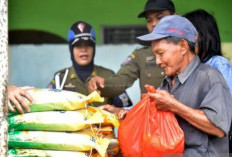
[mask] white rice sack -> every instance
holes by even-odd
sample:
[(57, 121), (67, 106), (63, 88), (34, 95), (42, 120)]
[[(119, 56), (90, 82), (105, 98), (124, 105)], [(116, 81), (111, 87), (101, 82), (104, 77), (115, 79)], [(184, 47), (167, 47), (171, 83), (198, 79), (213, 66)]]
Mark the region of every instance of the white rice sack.
[[(86, 96), (82, 94), (75, 92), (63, 90), (51, 89), (34, 89), (27, 91), (33, 98), (35, 102), (36, 103), (31, 104), (30, 107), (30, 111), (33, 112), (45, 111), (64, 110), (73, 110), (82, 109), (86, 107), (89, 103), (94, 102), (102, 102), (105, 100), (95, 91), (90, 94), (91, 95)], [(19, 113), (20, 112), (13, 113), (15, 112), (9, 112), (10, 115)]]
[(107, 149), (110, 142), (110, 140), (105, 138), (100, 138), (94, 135), (87, 134), (79, 132), (74, 133), (60, 132), (55, 132), (35, 131), (17, 131), (13, 132), (8, 133), (8, 144), (9, 148), (21, 148), (34, 149), (55, 150), (76, 151), (91, 151), (92, 149), (96, 149), (100, 155), (104, 157), (106, 153), (106, 149)]
[(52, 131), (76, 131), (81, 130), (85, 128), (88, 128), (90, 125), (103, 123), (104, 119), (100, 111), (93, 108), (89, 108), (87, 109), (82, 109), (74, 111), (52, 111), (38, 112), (24, 113), (26, 114), (12, 116), (8, 118), (9, 131), (24, 130), (33, 130)]

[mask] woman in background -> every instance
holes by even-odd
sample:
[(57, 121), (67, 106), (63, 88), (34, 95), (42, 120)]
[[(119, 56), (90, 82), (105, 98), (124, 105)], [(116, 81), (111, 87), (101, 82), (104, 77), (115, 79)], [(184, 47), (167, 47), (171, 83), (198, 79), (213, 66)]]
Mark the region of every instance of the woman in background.
[[(88, 95), (90, 94), (87, 89), (88, 81), (93, 77), (98, 75), (104, 78), (109, 77), (115, 73), (107, 68), (100, 66), (94, 64), (94, 59), (96, 47), (96, 38), (94, 28), (89, 24), (83, 21), (76, 21), (70, 28), (68, 34), (69, 52), (70, 50), (71, 60), (73, 65), (69, 67), (59, 71), (55, 73), (54, 78), (49, 84), (49, 88), (61, 89), (80, 93), (84, 95)], [(125, 91), (118, 96), (112, 97), (105, 97), (105, 101), (102, 103), (93, 103), (94, 106), (98, 106), (104, 104), (112, 104), (117, 107), (124, 107), (131, 106), (132, 102)], [(119, 83), (120, 86), (120, 82)]]
[[(232, 68), (230, 62), (224, 57), (223, 57), (221, 49), (221, 42), (218, 28), (217, 23), (214, 17), (210, 14), (204, 10), (200, 9), (201, 10), (196, 10), (185, 14), (184, 16), (191, 21), (193, 25), (194, 25), (198, 32), (198, 39), (196, 50), (196, 52), (199, 56), (202, 62), (215, 68), (219, 70), (223, 76), (227, 83), (230, 89), (230, 93), (232, 94)], [(230, 128), (229, 137), (229, 145), (230, 149), (229, 150), (231, 154), (232, 152), (232, 128)]]
[(198, 40), (196, 50), (196, 52), (199, 56), (202, 62), (215, 68), (219, 70), (225, 79), (230, 89), (231, 95), (232, 93), (232, 68), (230, 62), (224, 57), (223, 57), (221, 49), (221, 42), (218, 27), (215, 19), (212, 15), (205, 11), (201, 9), (200, 10), (196, 10), (185, 14), (184, 16), (189, 20), (190, 20), (197, 30), (198, 32)]

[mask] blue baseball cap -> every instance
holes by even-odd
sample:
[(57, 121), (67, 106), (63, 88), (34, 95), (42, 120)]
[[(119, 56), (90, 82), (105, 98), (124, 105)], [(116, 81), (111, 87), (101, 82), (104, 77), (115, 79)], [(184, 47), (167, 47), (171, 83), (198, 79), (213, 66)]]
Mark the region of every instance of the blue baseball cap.
[(195, 38), (198, 33), (196, 29), (193, 25), (187, 18), (177, 15), (170, 15), (162, 18), (158, 23), (151, 33), (141, 36), (137, 37), (138, 42), (142, 45), (150, 46), (152, 41), (157, 40), (168, 37), (177, 37), (183, 39), (185, 39), (191, 42), (196, 43)]

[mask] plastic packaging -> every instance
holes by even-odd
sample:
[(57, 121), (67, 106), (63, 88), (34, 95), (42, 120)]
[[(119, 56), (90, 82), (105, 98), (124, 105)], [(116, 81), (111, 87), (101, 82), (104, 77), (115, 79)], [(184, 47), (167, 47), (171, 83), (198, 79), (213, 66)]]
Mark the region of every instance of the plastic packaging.
[[(178, 123), (174, 114), (170, 112), (161, 111), (156, 108), (154, 101), (150, 98), (148, 94), (144, 94), (141, 101), (138, 102), (128, 113), (125, 119), (121, 123), (118, 132), (118, 137), (121, 149), (124, 156), (181, 156), (184, 149), (184, 134)], [(147, 92), (155, 92), (155, 88), (151, 86), (146, 86)]]

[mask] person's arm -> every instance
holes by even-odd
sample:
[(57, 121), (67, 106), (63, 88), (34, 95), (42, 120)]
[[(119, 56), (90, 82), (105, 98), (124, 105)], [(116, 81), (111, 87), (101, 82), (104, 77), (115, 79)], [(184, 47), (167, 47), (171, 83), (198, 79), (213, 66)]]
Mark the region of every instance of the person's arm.
[(209, 61), (211, 62), (206, 62), (206, 64), (208, 64), (213, 67), (219, 70), (223, 76), (226, 81), (229, 88), (230, 88), (231, 96), (232, 94), (232, 67), (230, 63), (226, 58), (221, 56), (216, 56), (218, 57), (214, 56), (212, 60)]
[(118, 95), (124, 92), (128, 87), (132, 86), (135, 80), (139, 78), (139, 68), (137, 64), (135, 59), (132, 58), (134, 57), (129, 56), (128, 57), (126, 60), (130, 59), (131, 60), (123, 64), (117, 73), (107, 78), (103, 79), (103, 78), (98, 76), (96, 77), (91, 78), (90, 82), (89, 80), (88, 88), (89, 92), (91, 92), (95, 90), (100, 90), (102, 96), (109, 97), (113, 97)]
[[(24, 113), (23, 108), (28, 112), (30, 112), (30, 110), (29, 105), (31, 103), (33, 103), (33, 99), (32, 96), (26, 91), (29, 90), (34, 89), (34, 87), (27, 86), (21, 87), (19, 87), (11, 85), (11, 86), (8, 87), (8, 107), (10, 111), (15, 112), (17, 111), (14, 109), (16, 108), (22, 115)], [(14, 106), (12, 105), (13, 103), (14, 105)], [(28, 100), (27, 102), (26, 99)], [(29, 102), (29, 103), (28, 105), (28, 101)], [(15, 105), (15, 108), (14, 107)]]
[(91, 92), (96, 91), (100, 94), (101, 94), (100, 90), (98, 90), (105, 87), (105, 78), (104, 78), (100, 76), (95, 76), (91, 78), (88, 83), (88, 89), (89, 93), (93, 93)]
[(200, 130), (208, 134), (213, 135), (219, 137), (224, 137), (225, 135), (224, 131), (219, 128), (212, 123), (207, 117), (205, 113), (201, 110), (197, 109), (194, 109), (183, 104), (177, 100), (166, 91), (164, 90), (157, 90), (156, 93), (149, 93), (150, 97), (153, 98), (156, 104), (157, 108), (161, 110), (170, 111), (178, 115)]
[(119, 107), (128, 107), (133, 105), (131, 100), (130, 99), (130, 98), (126, 92), (124, 92), (119, 95), (112, 98), (112, 102), (114, 106)]

